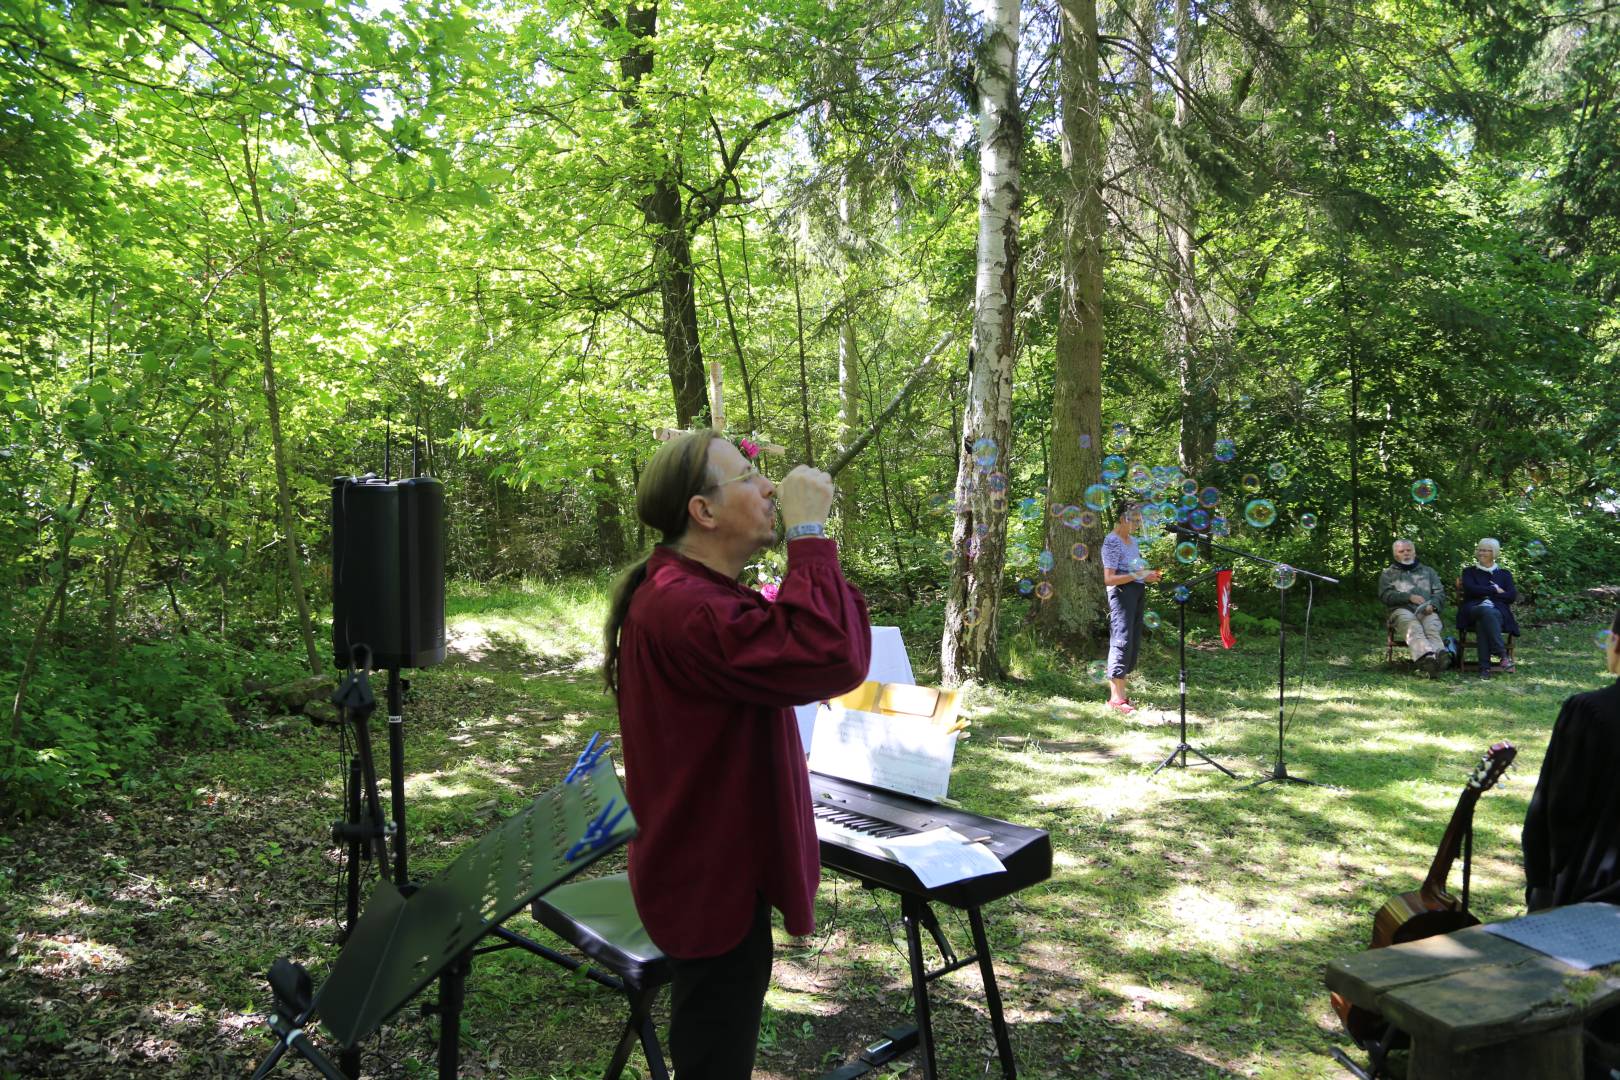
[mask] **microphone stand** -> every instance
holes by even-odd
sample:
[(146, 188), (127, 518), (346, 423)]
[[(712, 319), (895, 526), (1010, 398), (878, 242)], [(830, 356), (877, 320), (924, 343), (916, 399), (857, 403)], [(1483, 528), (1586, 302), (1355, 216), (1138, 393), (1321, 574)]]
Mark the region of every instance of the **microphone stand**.
[[(1278, 734), (1276, 759), (1271, 773), (1245, 786), (1253, 787), (1272, 782), (1313, 785), (1319, 783), (1288, 774), (1284, 756), (1286, 631), (1285, 621), (1287, 587), (1278, 583), (1279, 611), (1278, 654)], [(1178, 525), (1171, 525), (1169, 531), (1189, 537), (1207, 545), (1211, 549), (1271, 567), (1274, 571), (1286, 566), (1297, 575), (1332, 584), (1339, 584), (1337, 579), (1272, 560), (1226, 545), (1215, 542), (1209, 534)]]
[[(1180, 757), (1179, 767), (1187, 768), (1187, 756), (1189, 752), (1235, 780), (1237, 775), (1198, 748), (1191, 746), (1187, 741), (1187, 680), (1186, 643), (1186, 598), (1177, 597), (1179, 641), (1179, 689), (1180, 735), (1178, 744), (1150, 775), (1154, 776), (1174, 762), (1179, 753)], [(1199, 576), (1171, 587), (1187, 588), (1211, 579), (1224, 568), (1216, 568)]]

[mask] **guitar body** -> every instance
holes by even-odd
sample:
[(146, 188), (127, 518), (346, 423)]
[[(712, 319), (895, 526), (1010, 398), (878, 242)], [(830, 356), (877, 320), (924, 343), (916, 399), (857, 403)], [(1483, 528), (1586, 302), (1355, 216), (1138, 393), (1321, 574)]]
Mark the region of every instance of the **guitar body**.
[[(1374, 949), (1421, 940), (1477, 925), (1481, 922), (1464, 908), (1459, 900), (1445, 891), (1445, 884), (1462, 835), (1472, 821), (1473, 808), (1480, 794), (1494, 785), (1515, 757), (1516, 749), (1509, 743), (1493, 745), (1465, 787), (1422, 888), (1394, 896), (1376, 913), (1369, 947)], [(1366, 1049), (1379, 1040), (1386, 1025), (1381, 1015), (1353, 1005), (1335, 992), (1330, 996), (1333, 1008), (1358, 1046)]]

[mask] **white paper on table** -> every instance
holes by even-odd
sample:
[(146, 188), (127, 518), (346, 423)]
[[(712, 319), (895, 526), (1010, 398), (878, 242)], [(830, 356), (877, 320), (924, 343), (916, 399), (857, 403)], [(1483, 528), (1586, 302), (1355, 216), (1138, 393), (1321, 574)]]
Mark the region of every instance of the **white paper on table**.
[(810, 771), (868, 784), (935, 802), (947, 795), (957, 735), (938, 723), (914, 716), (878, 713), (844, 708), (837, 703), (823, 707), (813, 733), (809, 758)]
[(924, 887), (930, 888), (1005, 870), (1004, 864), (985, 845), (968, 841), (967, 837), (947, 827), (940, 827), (921, 833), (880, 841), (880, 845), (898, 861), (912, 870)]
[[(891, 626), (873, 626), (871, 657), (865, 680), (886, 683), (913, 684), (915, 680), (899, 629)], [(821, 702), (813, 702), (794, 707), (803, 747), (808, 751), (813, 742), (813, 732)]]

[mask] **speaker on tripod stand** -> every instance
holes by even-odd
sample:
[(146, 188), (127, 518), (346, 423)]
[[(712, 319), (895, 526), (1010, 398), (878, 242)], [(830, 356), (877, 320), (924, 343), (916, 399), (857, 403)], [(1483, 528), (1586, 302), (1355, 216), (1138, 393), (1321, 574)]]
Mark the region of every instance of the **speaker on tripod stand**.
[(335, 477), (332, 487), (333, 598), (333, 660), (338, 669), (347, 669), (352, 662), (354, 644), (369, 645), (375, 669), (425, 668), (443, 662), (446, 654), (444, 619), (444, 486), (429, 476), (390, 481), (367, 477)]

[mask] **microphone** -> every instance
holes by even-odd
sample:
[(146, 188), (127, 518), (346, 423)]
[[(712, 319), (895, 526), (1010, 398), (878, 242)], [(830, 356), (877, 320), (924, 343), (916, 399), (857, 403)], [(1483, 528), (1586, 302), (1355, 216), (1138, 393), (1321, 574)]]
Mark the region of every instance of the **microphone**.
[(1184, 524), (1171, 521), (1164, 523), (1164, 528), (1168, 531), (1183, 536), (1198, 540), (1211, 539), (1211, 534), (1207, 529), (1201, 531)]

